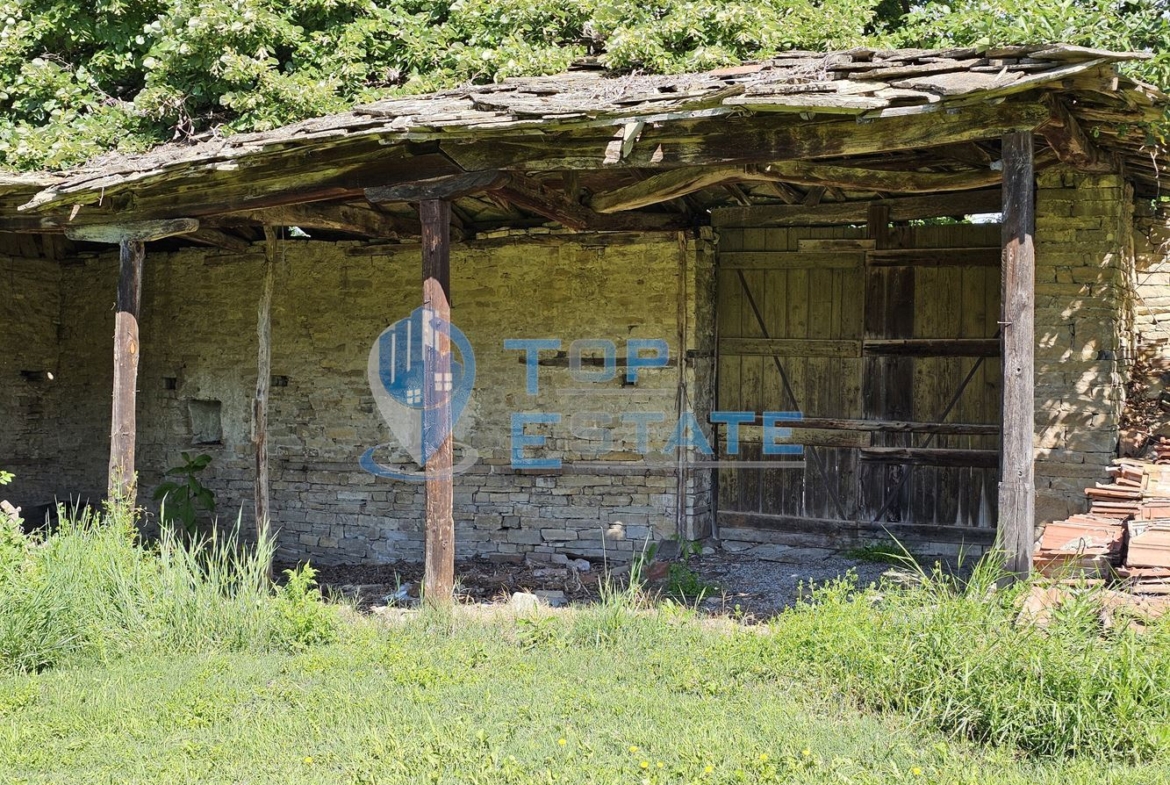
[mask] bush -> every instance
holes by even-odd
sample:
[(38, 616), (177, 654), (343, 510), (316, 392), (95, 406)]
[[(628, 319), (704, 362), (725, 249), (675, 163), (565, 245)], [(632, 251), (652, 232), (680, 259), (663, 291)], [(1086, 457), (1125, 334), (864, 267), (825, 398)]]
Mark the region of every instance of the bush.
[(288, 650), (334, 639), (339, 629), (338, 609), (324, 604), (305, 582), (311, 571), (294, 574), (290, 586), (274, 591), (267, 576), (273, 544), (268, 538), (249, 548), (234, 536), (213, 531), (211, 537), (185, 542), (167, 530), (154, 548), (141, 545), (127, 516), (117, 513), (101, 518), (90, 516), (63, 522), (57, 532), (26, 548), (21, 562), (0, 577), (0, 670), (37, 671), (71, 658), (116, 656), (130, 651), (188, 652), (196, 651)]
[(858, 592), (855, 580), (846, 580), (814, 592), (811, 599), (780, 618), (762, 648), (760, 660), (774, 667), (778, 660), (799, 663), (872, 709), (908, 712), (933, 727), (977, 742), (1015, 748), (1037, 756), (1083, 755), (1111, 759), (1150, 760), (1170, 747), (1170, 625), (1161, 622), (1142, 635), (1133, 625), (1105, 631), (1099, 621), (1101, 595), (1087, 589), (1077, 602), (1063, 608), (1045, 628), (1016, 623), (1021, 595), (1030, 588), (1026, 583), (1005, 591), (994, 590), (1000, 573), (983, 562), (969, 585), (961, 588), (941, 574), (927, 577), (919, 588), (881, 592)]

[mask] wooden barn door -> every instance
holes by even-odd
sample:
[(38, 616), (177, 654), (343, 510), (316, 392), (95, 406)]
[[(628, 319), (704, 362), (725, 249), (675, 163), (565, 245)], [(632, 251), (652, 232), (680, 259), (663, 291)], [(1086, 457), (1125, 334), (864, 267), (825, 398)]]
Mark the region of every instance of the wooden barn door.
[(987, 544), (994, 537), (1001, 377), (997, 332), (999, 308), (999, 225), (955, 225), (894, 229), (868, 237), (862, 228), (725, 229), (720, 234), (718, 321), (718, 408), (725, 411), (801, 411), (804, 421), (794, 427), (792, 441), (805, 447), (803, 467), (787, 456), (764, 456), (759, 425), (741, 426), (738, 454), (729, 454), (726, 428), (719, 428), (720, 459), (738, 464), (719, 471), (719, 522), (727, 536), (752, 536), (736, 529), (769, 530), (768, 540), (834, 548), (890, 533), (914, 545)]

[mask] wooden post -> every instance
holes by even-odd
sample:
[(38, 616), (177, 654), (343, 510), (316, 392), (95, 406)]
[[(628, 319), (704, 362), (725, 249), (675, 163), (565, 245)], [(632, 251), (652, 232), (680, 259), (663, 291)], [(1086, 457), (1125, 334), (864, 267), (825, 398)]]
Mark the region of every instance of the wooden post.
[(273, 296), (277, 241), (273, 228), (265, 226), (265, 263), (263, 284), (258, 309), (258, 353), (256, 390), (253, 407), (252, 439), (255, 450), (255, 521), (257, 542), (266, 537), (270, 521), (269, 502), (270, 498), (269, 487), (267, 432), (268, 403), (271, 377), (271, 307)]
[(120, 261), (115, 322), (113, 399), (110, 456), (108, 478), (108, 495), (111, 503), (133, 511), (136, 499), (135, 449), (136, 427), (136, 389), (140, 351), (139, 336), (139, 322), (143, 266), (145, 251), (143, 240), (124, 238), (119, 241)]
[(1035, 489), (1033, 440), (1034, 426), (1034, 292), (1035, 252), (1034, 248), (1035, 192), (1033, 136), (1029, 130), (1005, 134), (1002, 143), (1003, 173), (1002, 273), (1002, 315), (1003, 413), (1001, 472), (999, 491), (999, 543), (1005, 553), (1007, 570), (1024, 577), (1029, 573), (1034, 542)]
[(136, 436), (136, 389), (140, 349), (139, 338), (139, 322), (145, 242), (199, 231), (199, 222), (194, 219), (183, 218), (118, 224), (66, 227), (65, 233), (69, 240), (117, 244), (120, 251), (120, 265), (116, 304), (113, 397), (110, 455), (108, 479), (108, 496), (111, 504), (133, 511), (136, 500), (135, 440)]
[[(424, 405), (423, 444), (428, 444), (428, 433), (444, 436), (441, 446), (425, 461), (425, 496), (426, 502), (424, 599), (432, 605), (446, 605), (452, 601), (454, 581), (454, 536), (452, 467), (453, 463), (451, 389), (445, 382), (451, 380), (449, 330), (441, 329), (435, 332), (435, 352), (424, 383)], [(420, 203), (423, 262), (423, 306), (444, 325), (450, 320), (449, 293), (449, 258), (450, 202), (443, 200), (427, 200)]]

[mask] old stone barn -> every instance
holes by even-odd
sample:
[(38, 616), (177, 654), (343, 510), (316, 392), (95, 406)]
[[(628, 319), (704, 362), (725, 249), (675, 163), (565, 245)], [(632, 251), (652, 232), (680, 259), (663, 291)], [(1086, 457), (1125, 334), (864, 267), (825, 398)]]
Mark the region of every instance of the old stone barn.
[(592, 69), (394, 100), (276, 130), (109, 158), (61, 175), (10, 176), (0, 181), (0, 467), (17, 475), (4, 492), (32, 518), (57, 501), (131, 494), (154, 515), (153, 491), (185, 452), (212, 456), (201, 479), (216, 494), (220, 522), (269, 516), (284, 559), (361, 563), (423, 558), (428, 499), (442, 515), (442, 481), (420, 481), (417, 412), (434, 393), (394, 387), (410, 367), (412, 313), (423, 304), (449, 300), (452, 350), (444, 412), (454, 423), (450, 512), (459, 556), (553, 554), (626, 560), (649, 539), (717, 537), (729, 547), (846, 547), (894, 536), (922, 551), (945, 554), (1002, 543), (1021, 566), (1032, 546), (1033, 523), (1068, 515), (1117, 454), (1127, 375), (1138, 352), (1159, 353), (1170, 302), (1160, 245), (1168, 233), (1159, 202), (1161, 160), (1150, 125), (1163, 119), (1167, 97), (1117, 73), (1127, 55), (1054, 45), (991, 50), (790, 52), (765, 62), (696, 75), (613, 77)]

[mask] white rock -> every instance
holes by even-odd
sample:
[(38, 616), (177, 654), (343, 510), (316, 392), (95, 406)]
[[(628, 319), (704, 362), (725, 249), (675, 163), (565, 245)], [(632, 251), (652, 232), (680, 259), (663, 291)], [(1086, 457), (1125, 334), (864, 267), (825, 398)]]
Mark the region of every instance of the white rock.
[(540, 598), (534, 594), (525, 592), (516, 592), (511, 597), (508, 603), (509, 607), (513, 608), (518, 612), (531, 612), (539, 609), (541, 603)]

